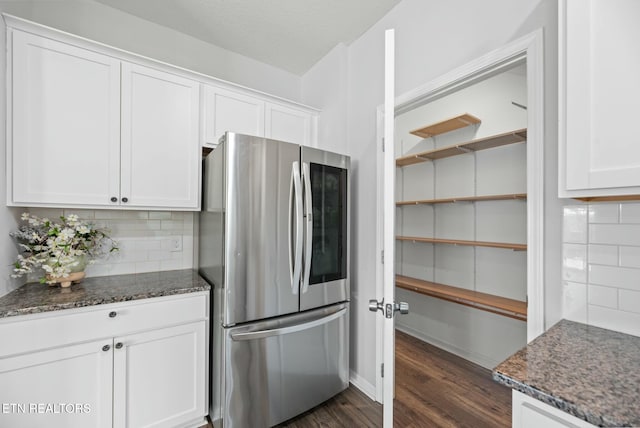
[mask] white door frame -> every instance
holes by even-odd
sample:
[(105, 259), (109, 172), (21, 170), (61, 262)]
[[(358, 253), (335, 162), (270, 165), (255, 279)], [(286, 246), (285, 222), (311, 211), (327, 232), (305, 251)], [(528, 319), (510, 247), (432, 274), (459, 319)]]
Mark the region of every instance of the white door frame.
[[(403, 94), (395, 98), (395, 115), (401, 114), (443, 96), (499, 73), (515, 65), (526, 61), (527, 79), (527, 271), (527, 343), (544, 332), (544, 261), (543, 257), (544, 237), (544, 176), (543, 172), (544, 101), (543, 31), (539, 29), (445, 74), (424, 85)], [(384, 217), (383, 216), (384, 158), (382, 150), (377, 150), (377, 219), (376, 254), (382, 254)], [(376, 321), (376, 367), (380, 368), (383, 360), (383, 317), (377, 316)], [(384, 105), (377, 107), (377, 146), (382, 147), (384, 132)], [(376, 270), (376, 298), (381, 302), (383, 294), (383, 265), (379, 259)], [(383, 403), (383, 380), (380, 369), (376, 371), (376, 400)], [(386, 260), (386, 262), (395, 264), (395, 260)]]

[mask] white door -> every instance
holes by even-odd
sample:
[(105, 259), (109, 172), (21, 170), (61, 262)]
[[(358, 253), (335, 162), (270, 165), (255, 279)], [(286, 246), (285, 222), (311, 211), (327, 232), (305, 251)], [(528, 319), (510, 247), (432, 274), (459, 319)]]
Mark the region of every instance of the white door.
[(199, 83), (183, 77), (138, 65), (122, 63), (122, 100), (121, 179), (120, 206), (190, 209), (199, 209), (199, 172), (201, 155), (199, 140)]
[(395, 302), (395, 177), (394, 120), (395, 101), (394, 86), (395, 77), (394, 42), (394, 30), (387, 30), (385, 34), (385, 87), (384, 120), (383, 186), (382, 210), (383, 216), (383, 249), (383, 291), (382, 300), (370, 300), (369, 309), (373, 311), (380, 311), (378, 316), (383, 317), (383, 335), (382, 342), (384, 371), (383, 380), (383, 427), (388, 428), (393, 427), (393, 407), (395, 376), (395, 328), (394, 317), (396, 312), (408, 313), (408, 304)]
[(112, 339), (67, 346), (0, 359), (0, 401), (3, 407), (0, 416), (0, 426), (16, 428), (46, 427), (51, 428), (83, 428), (87, 427), (108, 428), (112, 427), (112, 374), (113, 354), (111, 349)]
[(119, 194), (120, 146), (120, 61), (110, 57), (16, 30), (12, 31), (12, 58), (9, 113), (10, 127), (8, 146), (12, 160), (12, 185), (8, 199), (10, 205), (64, 204), (111, 205), (111, 198)]
[[(566, 0), (560, 3), (560, 47), (561, 51), (560, 72), (560, 197), (637, 193), (640, 185), (640, 149), (635, 123), (640, 106), (640, 57), (637, 53), (637, 41), (640, 37), (640, 27), (637, 23), (640, 12), (640, 3), (636, 0)], [(587, 192), (591, 189), (601, 189), (597, 192)]]
[(207, 412), (206, 393), (206, 372), (207, 355), (205, 331), (205, 321), (198, 322), (131, 335), (114, 339), (114, 428), (135, 427), (171, 427), (193, 425), (203, 421)]
[(217, 146), (219, 139), (227, 131), (263, 137), (264, 136), (265, 104), (262, 100), (243, 94), (209, 86), (204, 86), (204, 107), (203, 111), (204, 133), (204, 145), (212, 147)]
[(265, 111), (265, 136), (269, 138), (293, 143), (308, 146), (315, 144), (312, 140), (312, 134), (313, 118), (310, 113), (273, 103), (267, 103)]

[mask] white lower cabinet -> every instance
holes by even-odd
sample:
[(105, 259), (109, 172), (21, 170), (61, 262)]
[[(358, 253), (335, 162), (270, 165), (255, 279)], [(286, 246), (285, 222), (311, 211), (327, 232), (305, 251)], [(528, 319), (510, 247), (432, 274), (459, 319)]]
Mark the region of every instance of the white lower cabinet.
[(115, 339), (114, 354), (114, 427), (178, 427), (186, 421), (201, 421), (205, 410), (205, 376), (203, 370), (206, 358), (205, 339), (205, 326), (203, 322), (190, 324), (142, 333)]
[[(82, 428), (87, 427), (106, 428), (112, 426), (112, 386), (113, 354), (110, 349), (111, 340), (100, 340), (29, 353), (0, 359), (0, 402), (2, 406), (0, 417), (0, 426), (20, 428), (44, 426), (51, 428)], [(102, 351), (104, 346), (109, 346), (108, 350)]]
[(580, 419), (515, 390), (513, 390), (512, 399), (512, 404), (513, 408), (512, 415), (512, 428), (593, 428), (596, 426)]
[[(184, 427), (203, 426), (207, 412), (208, 315), (208, 292), (148, 299), (124, 303), (6, 318), (0, 321), (0, 396), (0, 427), (27, 428), (42, 426), (53, 428), (95, 427), (99, 428)], [(47, 325), (58, 326), (56, 333), (49, 332), (45, 340), (38, 340), (42, 331), (47, 331)], [(84, 340), (92, 332), (103, 337)], [(22, 338), (14, 337), (17, 330)]]

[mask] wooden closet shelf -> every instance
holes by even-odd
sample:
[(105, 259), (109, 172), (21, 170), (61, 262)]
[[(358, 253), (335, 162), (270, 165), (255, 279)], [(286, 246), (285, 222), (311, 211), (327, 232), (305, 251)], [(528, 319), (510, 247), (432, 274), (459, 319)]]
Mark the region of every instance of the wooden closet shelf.
[(401, 201), (396, 203), (397, 206), (428, 204), (435, 204), (448, 203), (463, 202), (486, 201), (511, 200), (514, 199), (526, 199), (527, 197), (526, 192), (521, 194), (488, 195), (482, 196), (461, 197), (455, 198), (427, 199), (423, 200)]
[(399, 275), (396, 275), (395, 281), (397, 287), (429, 296), (445, 300), (489, 312), (519, 320), (526, 321), (527, 317), (527, 303), (525, 302), (475, 291), (432, 282)]
[(528, 245), (524, 244), (510, 243), (493, 242), (481, 241), (459, 240), (434, 238), (403, 236), (396, 236), (396, 240), (439, 244), (446, 244), (466, 246), (475, 246), (508, 249), (516, 251), (526, 251)]
[(395, 160), (397, 166), (405, 166), (444, 158), (475, 151), (488, 149), (516, 143), (525, 142), (527, 138), (527, 128), (517, 130), (478, 139), (454, 145), (401, 157)]
[(481, 123), (481, 120), (474, 116), (467, 113), (461, 115), (435, 123), (409, 132), (412, 134), (424, 138), (430, 138), (430, 137), (448, 132), (468, 126)]

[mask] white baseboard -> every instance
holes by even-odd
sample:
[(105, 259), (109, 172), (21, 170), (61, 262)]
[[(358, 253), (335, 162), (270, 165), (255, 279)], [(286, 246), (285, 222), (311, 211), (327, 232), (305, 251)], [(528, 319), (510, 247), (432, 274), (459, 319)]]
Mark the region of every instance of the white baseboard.
[(425, 333), (406, 326), (400, 325), (396, 322), (396, 329), (402, 332), (417, 338), (423, 341), (479, 365), (490, 370), (497, 366), (501, 362), (480, 354), (466, 351), (451, 344), (441, 341), (426, 334)]
[(350, 371), (350, 383), (355, 387), (361, 391), (371, 399), (375, 401), (376, 393), (376, 387), (358, 374), (351, 370)]

